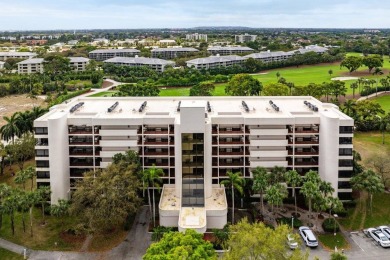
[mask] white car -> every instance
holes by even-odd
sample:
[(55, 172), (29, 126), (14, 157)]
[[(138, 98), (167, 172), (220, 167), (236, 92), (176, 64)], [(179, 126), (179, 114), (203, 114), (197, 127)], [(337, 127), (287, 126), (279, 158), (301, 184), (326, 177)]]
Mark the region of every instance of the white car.
[(370, 228), (365, 231), (365, 232), (375, 240), (380, 246), (385, 247), (390, 247), (390, 242), (389, 238), (384, 235), (380, 230), (374, 228)]
[(300, 228), (299, 226), (299, 232), (303, 239), (306, 245), (306, 246), (311, 247), (317, 247), (318, 245), (318, 241), (314, 235), (314, 234), (310, 228), (305, 226), (301, 226)]
[(386, 237), (390, 239), (390, 228), (387, 226), (379, 226), (377, 229), (381, 231)]
[(289, 234), (287, 236), (287, 243), (290, 249), (294, 249), (298, 248), (298, 244), (293, 235)]

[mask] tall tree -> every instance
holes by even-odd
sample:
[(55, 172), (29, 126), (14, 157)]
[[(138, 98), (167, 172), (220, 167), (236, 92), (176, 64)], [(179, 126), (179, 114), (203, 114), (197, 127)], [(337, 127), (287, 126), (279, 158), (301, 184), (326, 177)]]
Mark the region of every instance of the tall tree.
[(14, 141), (15, 137), (19, 137), (21, 135), (21, 131), (18, 126), (17, 123), (17, 118), (18, 114), (16, 113), (11, 116), (12, 117), (3, 116), (3, 118), (6, 122), (6, 124), (1, 127), (0, 130), (1, 138), (6, 141), (12, 140), (12, 143), (14, 143)]
[(225, 186), (230, 188), (232, 196), (232, 224), (234, 224), (234, 214), (235, 210), (234, 203), (234, 190), (236, 190), (240, 193), (238, 194), (243, 194), (243, 187), (245, 182), (241, 175), (241, 173), (239, 172), (234, 173), (229, 171), (228, 173), (227, 171), (228, 179), (221, 181), (221, 184)]
[(298, 215), (297, 210), (297, 204), (296, 187), (298, 187), (302, 182), (302, 178), (297, 171), (293, 170), (290, 170), (285, 173), (285, 179), (288, 185), (289, 184), (292, 188), (292, 195), (294, 198), (295, 212), (295, 216), (297, 216)]
[(149, 168), (144, 171), (142, 181), (143, 179), (144, 185), (148, 185), (148, 197), (149, 195), (149, 188), (150, 184), (152, 186), (152, 190), (153, 196), (152, 195), (153, 204), (153, 208), (151, 212), (153, 219), (153, 226), (155, 226), (155, 218), (156, 214), (155, 205), (155, 191), (156, 187), (159, 191), (160, 190), (160, 186), (162, 182), (161, 176), (165, 175), (164, 174), (163, 170), (159, 168), (158, 168), (153, 164), (152, 168)]
[[(252, 224), (248, 223), (247, 218), (230, 227), (230, 235), (227, 243), (228, 251), (223, 255), (223, 259), (229, 260), (246, 259), (259, 259), (301, 260), (308, 260), (308, 253), (302, 252), (300, 248), (292, 251), (286, 246), (286, 238), (290, 231), (288, 225), (279, 225), (274, 229), (266, 226), (261, 222), (256, 222)], [(298, 235), (293, 235), (297, 241), (300, 241)]]
[(383, 66), (383, 58), (379, 55), (370, 55), (363, 57), (362, 62), (363, 65), (369, 68), (369, 72), (370, 74), (373, 68), (378, 68)]
[(207, 83), (203, 82), (193, 86), (190, 90), (190, 96), (212, 96), (212, 94), (215, 88), (215, 85), (211, 83)]
[(359, 86), (357, 82), (354, 82), (350, 84), (350, 88), (352, 89), (353, 93), (353, 100), (355, 97), (355, 91)]
[(39, 188), (38, 188), (36, 192), (37, 196), (37, 201), (41, 204), (42, 212), (42, 223), (44, 224), (46, 223), (45, 218), (45, 206), (50, 199), (50, 197), (51, 191), (49, 186), (43, 186)]
[(4, 183), (0, 183), (0, 230), (1, 230), (3, 222), (3, 213), (5, 213), (3, 204), (4, 204), (5, 199), (9, 196), (10, 196), (11, 192), (12, 192), (12, 188), (6, 184)]
[(350, 181), (352, 185), (353, 189), (360, 191), (358, 192), (364, 191), (368, 193), (370, 201), (370, 212), (372, 212), (372, 205), (373, 195), (376, 193), (380, 193), (384, 191), (384, 186), (381, 180), (378, 175), (377, 175), (371, 170), (366, 170), (361, 173), (352, 177)]
[(259, 96), (262, 90), (262, 84), (258, 80), (247, 74), (235, 74), (230, 80), (228, 84), (225, 89), (226, 94), (234, 96)]
[(350, 73), (354, 72), (355, 71), (359, 68), (361, 67), (363, 60), (362, 62), (362, 58), (355, 56), (348, 56), (340, 63), (340, 67), (344, 67), (348, 69)]
[(312, 181), (308, 181), (306, 180), (302, 186), (300, 191), (301, 195), (302, 193), (308, 201), (309, 209), (309, 216), (312, 216), (312, 201), (317, 197), (318, 197), (320, 192), (318, 184)]
[(271, 206), (272, 209), (271, 210), (273, 213), (274, 215), (274, 206), (278, 207), (277, 208), (282, 205), (283, 201), (283, 199), (287, 197), (288, 193), (286, 187), (283, 185), (279, 183), (277, 183), (268, 187), (266, 190), (265, 198)]
[(387, 187), (387, 185), (390, 180), (390, 162), (387, 153), (379, 153), (367, 158), (366, 165), (369, 167), (379, 175), (381, 179), (384, 186)]
[(264, 194), (269, 184), (268, 179), (269, 181), (269, 174), (268, 174), (266, 169), (262, 167), (257, 167), (252, 171), (253, 177), (253, 184), (252, 188), (254, 192), (259, 192), (260, 197), (261, 209), (261, 214), (263, 214), (264, 208)]

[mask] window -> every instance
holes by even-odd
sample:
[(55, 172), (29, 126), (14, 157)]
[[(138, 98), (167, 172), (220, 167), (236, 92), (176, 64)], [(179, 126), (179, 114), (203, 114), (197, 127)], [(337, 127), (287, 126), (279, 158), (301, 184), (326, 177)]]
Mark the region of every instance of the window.
[(35, 127), (34, 130), (35, 134), (48, 134), (48, 128), (46, 127)]
[(47, 149), (43, 150), (38, 150), (34, 151), (36, 152), (36, 157), (48, 157), (49, 155), (49, 150), (45, 150)]
[(351, 170), (341, 170), (340, 172), (339, 170), (338, 177), (341, 178), (348, 178), (352, 177), (353, 173), (353, 171)]
[(353, 133), (353, 126), (340, 126), (339, 129), (339, 133)]
[(352, 167), (353, 165), (353, 161), (351, 160), (339, 160), (339, 167)]
[(348, 156), (352, 155), (352, 148), (341, 148), (340, 147), (339, 152), (340, 157), (341, 155)]
[(348, 192), (339, 192), (338, 195), (339, 199), (342, 200), (350, 200), (354, 199), (352, 197), (352, 193)]
[(37, 178), (40, 179), (46, 178), (50, 178), (50, 172), (48, 171), (39, 171), (35, 172), (37, 173)]
[(49, 167), (49, 161), (47, 161), (37, 160), (36, 163), (36, 167), (46, 168)]
[(352, 137), (340, 137), (339, 140), (339, 144), (352, 144)]
[(352, 188), (350, 182), (348, 181), (339, 181), (338, 184), (338, 188), (341, 189), (350, 189)]

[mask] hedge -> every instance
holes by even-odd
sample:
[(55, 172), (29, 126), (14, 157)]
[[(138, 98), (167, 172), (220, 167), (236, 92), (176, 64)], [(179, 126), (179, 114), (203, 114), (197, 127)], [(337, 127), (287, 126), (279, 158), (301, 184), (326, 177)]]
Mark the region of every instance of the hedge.
[(338, 232), (339, 230), (339, 226), (337, 222), (336, 223), (334, 218), (328, 218), (326, 219), (325, 219), (322, 225), (323, 228), (325, 232)]

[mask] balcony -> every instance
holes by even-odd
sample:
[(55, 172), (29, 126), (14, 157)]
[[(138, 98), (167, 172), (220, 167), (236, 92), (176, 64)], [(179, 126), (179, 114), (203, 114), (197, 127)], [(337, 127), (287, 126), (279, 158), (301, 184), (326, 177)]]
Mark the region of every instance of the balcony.
[[(315, 125), (311, 127), (296, 127), (294, 132), (297, 133), (319, 133), (319, 126)], [(289, 127), (288, 132), (289, 133), (293, 133), (293, 131), (292, 127)]]
[(288, 134), (288, 130), (286, 129), (250, 129), (250, 134), (253, 135), (272, 135), (270, 136), (278, 135), (282, 135), (284, 136)]
[[(318, 166), (318, 161), (313, 160), (311, 161), (295, 161), (294, 165), (297, 166)], [(292, 161), (289, 161), (288, 164), (290, 166), (292, 166)]]
[(117, 130), (101, 130), (99, 131), (99, 135), (104, 136), (133, 136), (137, 135), (137, 130), (133, 129), (119, 129)]
[(278, 140), (256, 140), (252, 139), (251, 141), (250, 139), (250, 145), (253, 146), (273, 146), (271, 147), (278, 146), (287, 146), (288, 141), (286, 139)]
[[(92, 127), (88, 126), (69, 126), (68, 130), (68, 134), (70, 135), (85, 134), (92, 134)], [(94, 132), (97, 133), (97, 131)]]
[(250, 167), (253, 168), (260, 167), (271, 168), (275, 166), (286, 167), (287, 167), (288, 164), (287, 161), (250, 161)]
[(251, 150), (250, 152), (250, 156), (253, 157), (286, 157), (287, 155), (287, 150), (281, 150), (263, 151)]
[(136, 147), (137, 145), (137, 140), (100, 140), (100, 146), (113, 147)]
[(150, 167), (154, 166), (159, 167), (168, 167), (169, 165), (169, 163), (167, 162), (145, 162), (144, 165), (146, 167)]

